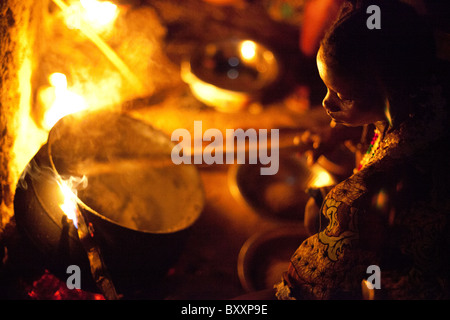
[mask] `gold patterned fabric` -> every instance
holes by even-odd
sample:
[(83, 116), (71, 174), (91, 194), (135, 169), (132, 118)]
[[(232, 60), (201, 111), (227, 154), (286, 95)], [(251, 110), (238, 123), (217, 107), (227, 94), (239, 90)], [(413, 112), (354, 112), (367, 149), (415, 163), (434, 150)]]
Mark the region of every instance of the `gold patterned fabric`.
[(321, 223), (323, 227), (314, 235), (305, 240), (292, 256), (289, 269), (284, 275), (282, 282), (277, 285), (277, 298), (282, 299), (361, 299), (361, 282), (369, 276), (366, 271), (369, 265), (378, 265), (381, 271), (381, 289), (377, 289), (377, 296), (386, 299), (429, 299), (450, 298), (450, 223), (450, 144), (447, 137), (445, 103), (438, 85), (424, 88), (426, 100), (418, 111), (396, 127), (389, 127), (379, 134), (380, 141), (373, 155), (361, 169), (334, 187), (324, 199), (321, 210)]

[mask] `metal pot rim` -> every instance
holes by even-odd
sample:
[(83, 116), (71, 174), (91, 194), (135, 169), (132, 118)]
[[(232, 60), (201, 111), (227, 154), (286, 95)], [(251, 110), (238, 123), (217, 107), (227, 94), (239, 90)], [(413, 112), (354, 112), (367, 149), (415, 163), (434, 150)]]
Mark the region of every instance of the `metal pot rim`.
[[(83, 210), (85, 210), (94, 215), (101, 220), (106, 221), (114, 225), (134, 232), (138, 232), (147, 234), (164, 235), (170, 235), (190, 228), (200, 216), (204, 206), (205, 200), (205, 194), (198, 170), (192, 170), (195, 174), (198, 186), (200, 201), (201, 205), (192, 220), (183, 227), (170, 229), (168, 231), (148, 230), (143, 230), (131, 228), (109, 218), (103, 215), (99, 212), (88, 205), (78, 197), (76, 198), (78, 206)], [(57, 168), (52, 156), (52, 148), (51, 150), (53, 136), (58, 125), (62, 125), (62, 121), (66, 121), (72, 116), (92, 114), (105, 112), (108, 114), (114, 114), (120, 117), (125, 117), (134, 122), (151, 127), (151, 126), (146, 123), (127, 114), (113, 111), (97, 110), (91, 111), (82, 111), (74, 115), (67, 116), (58, 121), (49, 133), (47, 143), (47, 156), (54, 175), (57, 180), (61, 180), (61, 175)], [(41, 200), (37, 194), (36, 195), (40, 201), (42, 205)], [(192, 164), (190, 167), (195, 168)], [(170, 141), (169, 137), (167, 141)]]

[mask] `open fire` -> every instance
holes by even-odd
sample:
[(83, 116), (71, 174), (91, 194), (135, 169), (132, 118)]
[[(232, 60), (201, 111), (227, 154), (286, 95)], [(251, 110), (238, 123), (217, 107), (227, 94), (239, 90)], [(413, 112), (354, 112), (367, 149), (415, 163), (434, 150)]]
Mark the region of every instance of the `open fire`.
[(79, 217), (81, 213), (80, 213), (77, 202), (77, 193), (78, 187), (86, 188), (87, 184), (87, 177), (83, 176), (82, 178), (78, 179), (71, 177), (66, 180), (62, 180), (58, 182), (63, 198), (63, 202), (59, 205), (61, 209), (69, 220), (73, 221), (74, 226), (78, 229)]
[(43, 126), (49, 131), (59, 119), (69, 114), (87, 109), (88, 106), (84, 98), (80, 95), (72, 91), (68, 87), (66, 74), (60, 73), (52, 73), (49, 77), (49, 82), (51, 86), (42, 91), (40, 95), (42, 102), (46, 109), (43, 121)]
[(47, 133), (59, 119), (69, 114), (88, 109), (92, 110), (102, 109), (121, 110), (121, 103), (150, 96), (159, 88), (172, 83), (175, 72), (162, 49), (161, 40), (166, 31), (152, 10), (144, 8), (132, 8), (128, 5), (117, 5), (109, 1), (87, 0), (75, 1), (51, 0), (49, 5), (54, 8), (49, 12), (44, 30), (45, 41), (40, 67), (42, 75), (37, 76), (38, 80), (35, 112), (35, 122)]
[[(125, 64), (106, 43), (99, 35), (112, 30), (115, 21), (119, 13), (118, 6), (108, 1), (86, 0), (77, 1), (67, 5), (63, 0), (52, 0), (61, 10), (67, 28), (72, 29), (79, 30), (101, 50), (114, 64), (119, 70), (135, 83), (138, 81)], [(75, 92), (78, 89), (69, 88), (67, 76), (63, 73), (59, 72), (54, 72), (49, 75), (48, 79), (50, 86), (42, 88), (39, 93), (39, 100), (43, 107), (45, 113), (42, 121), (42, 125), (46, 130), (50, 130), (57, 121), (66, 115), (87, 109), (90, 105), (83, 96), (83, 93)]]
[(64, 198), (64, 202), (60, 205), (60, 207), (66, 215), (67, 216), (69, 220), (73, 221), (74, 226), (78, 229), (78, 217), (79, 215), (77, 206), (76, 201), (76, 196), (72, 191), (65, 183), (59, 185)]
[(94, 235), (94, 229), (91, 223), (88, 222), (78, 207), (77, 186), (82, 184), (85, 188), (87, 183), (87, 179), (85, 176), (80, 179), (76, 179), (72, 177), (67, 180), (64, 180), (57, 182), (63, 196), (63, 203), (59, 204), (61, 209), (67, 217), (73, 224), (77, 230), (78, 237), (86, 253), (86, 255), (89, 261), (92, 277), (98, 288), (105, 298), (109, 300), (114, 299), (114, 300), (118, 299), (118, 295), (111, 279), (103, 258), (100, 248), (96, 242)]

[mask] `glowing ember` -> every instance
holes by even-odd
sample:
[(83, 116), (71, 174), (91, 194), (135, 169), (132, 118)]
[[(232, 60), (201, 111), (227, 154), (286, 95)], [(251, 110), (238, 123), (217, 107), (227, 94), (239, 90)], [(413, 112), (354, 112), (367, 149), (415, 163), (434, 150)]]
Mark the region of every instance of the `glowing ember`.
[(75, 93), (68, 89), (66, 76), (61, 73), (54, 73), (49, 76), (49, 80), (51, 87), (46, 88), (41, 94), (42, 101), (47, 110), (44, 116), (43, 124), (45, 128), (50, 129), (60, 119), (66, 115), (87, 109), (88, 105), (82, 96)]
[(28, 295), (31, 299), (36, 300), (105, 300), (104, 296), (100, 294), (88, 292), (80, 289), (69, 289), (66, 284), (47, 270), (45, 272), (39, 279), (35, 281), (29, 286), (28, 291)]

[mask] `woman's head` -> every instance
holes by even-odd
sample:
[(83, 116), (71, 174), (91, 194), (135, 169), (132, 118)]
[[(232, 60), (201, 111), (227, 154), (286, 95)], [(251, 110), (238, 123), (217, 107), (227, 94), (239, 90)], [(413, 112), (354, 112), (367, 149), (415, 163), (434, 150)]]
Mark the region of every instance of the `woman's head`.
[(358, 80), (358, 77), (348, 76), (343, 74), (324, 57), (322, 48), (320, 48), (317, 57), (317, 64), (320, 76), (327, 88), (327, 92), (322, 104), (329, 116), (337, 122), (350, 126), (360, 126), (385, 120), (385, 95), (375, 86), (370, 84), (366, 81)]
[[(369, 29), (366, 24), (370, 14), (366, 13), (367, 6), (362, 4), (358, 7), (348, 5), (344, 7), (340, 16), (327, 33), (322, 41), (317, 57), (319, 73), (328, 90), (323, 104), (329, 115), (337, 121), (347, 125), (356, 126), (372, 123), (386, 119), (387, 111), (391, 112), (390, 116), (399, 121), (411, 112), (407, 97), (414, 93), (422, 81), (429, 75), (434, 57), (433, 44), (433, 39), (420, 22), (419, 18), (409, 6), (398, 3), (394, 0), (388, 1), (371, 1), (370, 4), (377, 4), (381, 12), (381, 29)], [(390, 110), (385, 109), (390, 105)]]

